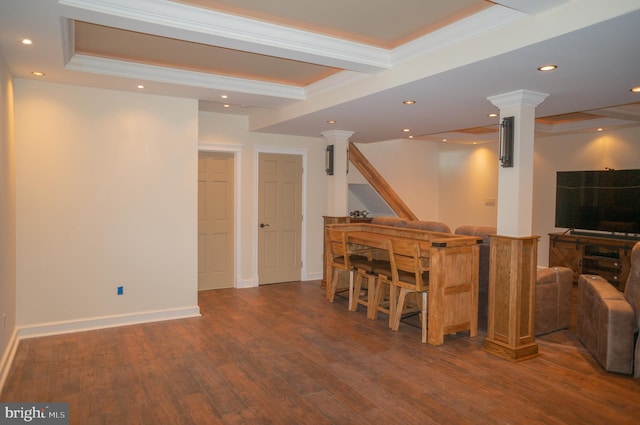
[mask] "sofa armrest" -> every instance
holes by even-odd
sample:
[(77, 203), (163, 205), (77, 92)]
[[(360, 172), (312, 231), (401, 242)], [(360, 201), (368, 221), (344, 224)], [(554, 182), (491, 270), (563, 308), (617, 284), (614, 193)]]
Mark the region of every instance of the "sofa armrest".
[(606, 371), (631, 374), (633, 369), (634, 347), (634, 313), (632, 308), (621, 293), (604, 279), (599, 276), (591, 275), (580, 275), (578, 283), (577, 322), (577, 337)]

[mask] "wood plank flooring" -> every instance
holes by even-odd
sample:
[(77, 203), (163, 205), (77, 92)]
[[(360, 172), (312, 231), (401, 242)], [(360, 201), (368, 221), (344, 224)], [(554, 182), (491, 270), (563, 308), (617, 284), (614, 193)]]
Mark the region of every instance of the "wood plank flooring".
[(471, 339), (465, 333), (446, 336), (444, 345), (437, 347), (420, 343), (420, 329), (403, 322), (398, 333), (389, 330), (384, 315), (375, 322), (367, 319), (362, 305), (356, 313), (348, 312), (346, 300), (338, 297), (333, 305), (327, 302), (319, 282), (294, 282), (249, 289), (228, 289), (201, 292), (199, 298), (202, 317), (137, 325), (26, 340), (21, 341), (0, 401), (69, 402), (71, 424), (85, 425), (174, 424), (500, 424), (640, 424), (640, 380), (605, 372), (575, 338), (574, 331), (562, 331), (537, 338), (542, 356), (519, 363), (510, 363), (482, 350), (483, 334)]

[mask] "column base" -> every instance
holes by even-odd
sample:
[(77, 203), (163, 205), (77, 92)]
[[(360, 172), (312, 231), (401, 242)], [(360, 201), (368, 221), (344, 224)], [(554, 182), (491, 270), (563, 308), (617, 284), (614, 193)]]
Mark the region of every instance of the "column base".
[(516, 347), (497, 341), (487, 338), (484, 342), (484, 350), (505, 359), (513, 362), (517, 362), (533, 358), (539, 356), (538, 347), (536, 342), (520, 345)]

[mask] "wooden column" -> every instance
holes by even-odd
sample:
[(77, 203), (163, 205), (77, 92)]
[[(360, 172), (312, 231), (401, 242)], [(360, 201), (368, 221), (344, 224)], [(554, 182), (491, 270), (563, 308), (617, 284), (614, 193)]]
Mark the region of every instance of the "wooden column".
[(490, 262), (488, 324), (487, 338), (484, 343), (485, 350), (499, 356), (512, 361), (519, 361), (538, 356), (538, 347), (534, 337), (535, 323), (535, 297), (538, 236), (519, 237), (491, 235)]
[(355, 133), (350, 131), (333, 130), (320, 133), (327, 141), (329, 145), (334, 145), (333, 152), (334, 158), (333, 162), (334, 170), (333, 175), (327, 175), (327, 215), (334, 216), (348, 216), (348, 203), (347, 158), (348, 144), (348, 139)]

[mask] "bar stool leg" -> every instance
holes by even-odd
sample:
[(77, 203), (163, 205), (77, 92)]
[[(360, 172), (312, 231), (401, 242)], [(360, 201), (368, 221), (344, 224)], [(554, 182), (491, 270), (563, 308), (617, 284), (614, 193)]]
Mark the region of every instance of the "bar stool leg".
[(427, 343), (427, 314), (428, 296), (428, 292), (422, 292), (421, 295), (422, 300), (421, 313), (422, 336), (422, 343)]

